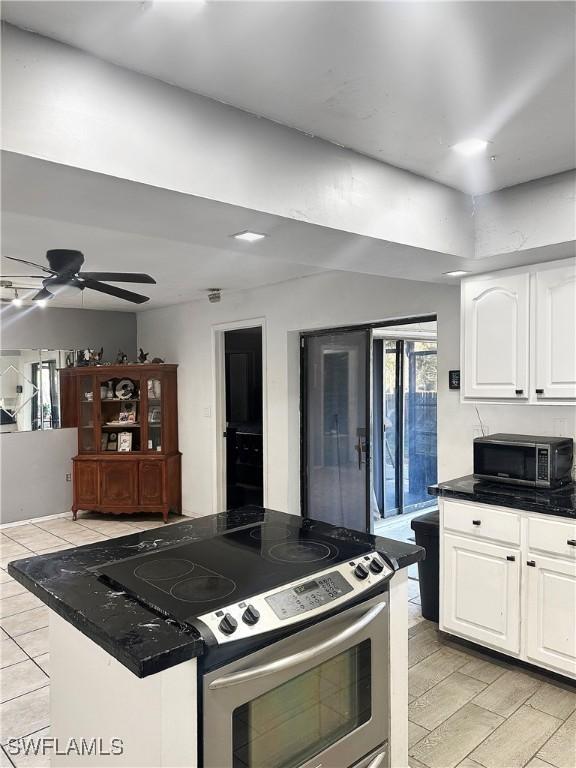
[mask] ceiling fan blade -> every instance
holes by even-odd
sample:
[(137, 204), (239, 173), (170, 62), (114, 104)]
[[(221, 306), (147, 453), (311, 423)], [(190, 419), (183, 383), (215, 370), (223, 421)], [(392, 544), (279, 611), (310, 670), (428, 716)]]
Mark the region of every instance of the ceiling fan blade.
[(112, 286), (107, 285), (104, 283), (84, 277), (84, 288), (88, 288), (94, 290), (137, 304), (141, 304), (149, 301), (149, 297), (144, 296), (136, 293)]
[(2, 274), (0, 279), (43, 279), (43, 276), (39, 275), (8, 275)]
[(11, 260), (31, 266), (35, 267), (49, 274), (58, 274), (50, 269), (41, 265), (32, 262), (17, 258), (8, 256), (3, 257), (10, 260)]
[(51, 300), (54, 298), (53, 294), (44, 287), (38, 291), (31, 299), (33, 302), (42, 300), (46, 301)]
[(117, 282), (127, 282), (147, 284), (156, 284), (156, 280), (148, 274), (142, 273), (127, 273), (105, 272), (85, 272), (83, 271), (77, 274), (81, 278), (86, 278), (95, 280)]

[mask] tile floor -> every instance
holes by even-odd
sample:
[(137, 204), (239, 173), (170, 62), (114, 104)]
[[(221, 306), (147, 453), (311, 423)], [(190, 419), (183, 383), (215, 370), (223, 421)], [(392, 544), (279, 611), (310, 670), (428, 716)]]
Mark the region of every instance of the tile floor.
[[(419, 587), (416, 578), (410, 578), (409, 583), (409, 741), (410, 768), (576, 768), (576, 688), (553, 681), (543, 675), (522, 670), (452, 642), (439, 633), (437, 625), (423, 619), (420, 612)], [(47, 628), (48, 612), (41, 602), (8, 576), (4, 567), (11, 560), (153, 528), (162, 524), (160, 519), (142, 516), (120, 520), (100, 515), (80, 514), (77, 523), (63, 517), (4, 529), (0, 533), (0, 634), (2, 678), (0, 712), (0, 740), (3, 745), (11, 738), (38, 737), (49, 734), (49, 662)], [(46, 757), (9, 757), (3, 746), (0, 752), (0, 767), (39, 768), (47, 765)], [(381, 533), (394, 538), (410, 539), (414, 535), (404, 521), (394, 521), (395, 525)]]

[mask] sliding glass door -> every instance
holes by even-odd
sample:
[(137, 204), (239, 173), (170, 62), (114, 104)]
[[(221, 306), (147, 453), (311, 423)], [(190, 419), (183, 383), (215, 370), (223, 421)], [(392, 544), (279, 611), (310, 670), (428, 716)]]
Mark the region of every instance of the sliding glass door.
[(370, 530), (371, 481), (369, 436), (370, 432), (371, 331), (363, 329), (304, 335), (301, 340), (302, 406), (301, 418), (302, 482), (302, 507), (304, 516), (363, 531)]

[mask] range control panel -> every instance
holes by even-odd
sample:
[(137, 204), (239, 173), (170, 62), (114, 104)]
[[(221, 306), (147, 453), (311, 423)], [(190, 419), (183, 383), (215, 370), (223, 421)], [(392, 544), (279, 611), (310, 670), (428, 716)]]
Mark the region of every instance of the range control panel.
[(272, 595), (265, 599), (279, 619), (283, 620), (309, 611), (328, 603), (340, 596), (353, 591), (353, 588), (337, 570), (326, 575)]
[(224, 643), (257, 635), (316, 616), (350, 600), (371, 589), (379, 582), (388, 580), (394, 572), (377, 553), (371, 552), (347, 563), (341, 563), (316, 574), (261, 594), (257, 594), (246, 600), (201, 616), (198, 620), (208, 627), (219, 646)]

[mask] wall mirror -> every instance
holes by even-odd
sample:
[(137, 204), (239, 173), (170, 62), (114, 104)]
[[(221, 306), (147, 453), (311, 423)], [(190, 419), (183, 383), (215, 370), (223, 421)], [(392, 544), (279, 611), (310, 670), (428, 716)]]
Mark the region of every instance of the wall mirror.
[(42, 430), (59, 429), (61, 424), (60, 411), (59, 369), (66, 367), (69, 356), (75, 354), (71, 350), (21, 349), (19, 350), (0, 350), (0, 433), (9, 433)]

